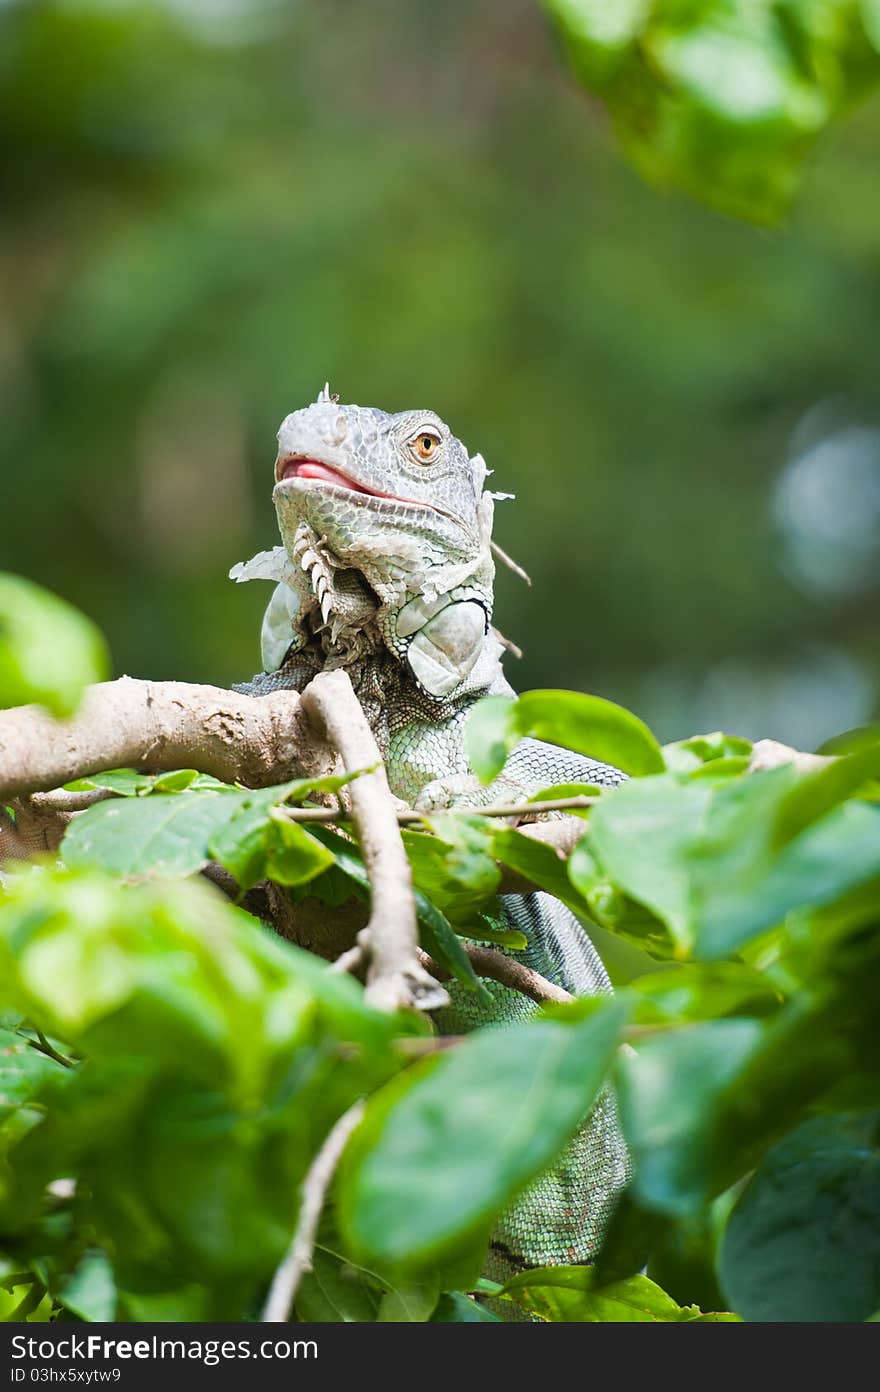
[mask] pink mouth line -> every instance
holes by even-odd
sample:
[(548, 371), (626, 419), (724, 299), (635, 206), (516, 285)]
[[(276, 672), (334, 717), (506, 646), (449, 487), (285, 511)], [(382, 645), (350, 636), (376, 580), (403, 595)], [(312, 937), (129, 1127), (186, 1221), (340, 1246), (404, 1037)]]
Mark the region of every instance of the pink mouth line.
[(333, 484), (353, 491), (377, 496), (368, 488), (351, 479), (338, 470), (318, 460), (301, 457), (287, 458), (281, 463), (277, 472), (277, 480), (281, 482), (293, 478), (312, 479)]
[(353, 492), (401, 503), (411, 507), (430, 507), (430, 505), (415, 500), (403, 498), (370, 488), (352, 479), (341, 471), (319, 460), (307, 457), (290, 457), (278, 463), (276, 470), (276, 478), (279, 483), (293, 479), (309, 479), (334, 485)]
[(276, 480), (278, 484), (296, 479), (313, 480), (318, 483), (326, 483), (352, 492), (402, 504), (407, 507), (422, 509), (444, 516), (461, 528), (462, 522), (455, 515), (435, 505), (386, 493), (369, 487), (351, 478), (333, 466), (311, 457), (303, 456), (288, 456), (276, 463)]

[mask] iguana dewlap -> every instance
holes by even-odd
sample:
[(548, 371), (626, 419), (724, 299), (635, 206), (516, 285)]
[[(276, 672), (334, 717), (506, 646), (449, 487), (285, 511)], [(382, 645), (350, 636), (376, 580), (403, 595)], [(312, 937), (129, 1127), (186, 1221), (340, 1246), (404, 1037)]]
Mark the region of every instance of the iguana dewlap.
[[(473, 457), (436, 414), (426, 409), (396, 413), (338, 403), (325, 388), (317, 402), (286, 417), (280, 428), (273, 497), (283, 545), (232, 569), (235, 580), (262, 578), (276, 582), (261, 630), (264, 672), (239, 689), (257, 694), (281, 687), (300, 689), (321, 669), (346, 668), (381, 747), (393, 793), (419, 807), (470, 806), (528, 796), (551, 785), (576, 782), (612, 786), (624, 778), (618, 770), (529, 738), (516, 747), (495, 784), (483, 788), (469, 770), (464, 741), (464, 722), (473, 703), (486, 694), (513, 694), (501, 669), (502, 646), (492, 628), (494, 566), (491, 545), (494, 494), (484, 489), (488, 470), (480, 454)], [(519, 1267), (591, 1260), (629, 1169), (613, 1096), (606, 1090), (556, 1166), (526, 1191), (502, 1217), (493, 1238), (487, 1274), (502, 1276)], [(501, 899), (510, 924), (525, 934), (530, 945), (518, 958), (578, 996), (611, 991), (606, 971), (587, 934), (569, 910), (544, 892)], [(506, 988), (488, 981), (491, 1009), (453, 984), (451, 1007), (437, 1021), (444, 1033), (526, 1020), (537, 1006)]]

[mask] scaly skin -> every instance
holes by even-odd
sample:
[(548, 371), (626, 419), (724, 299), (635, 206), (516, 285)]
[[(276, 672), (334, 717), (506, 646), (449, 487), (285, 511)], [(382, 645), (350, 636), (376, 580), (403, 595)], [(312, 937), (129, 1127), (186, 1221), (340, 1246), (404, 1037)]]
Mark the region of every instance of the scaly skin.
[[(314, 404), (288, 416), (280, 428), (274, 500), (283, 546), (232, 570), (235, 579), (266, 578), (278, 582), (262, 628), (264, 672), (239, 689), (258, 694), (281, 686), (299, 689), (319, 670), (342, 666), (348, 671), (376, 735), (394, 794), (423, 810), (529, 797), (542, 788), (569, 781), (613, 786), (623, 778), (617, 770), (538, 741), (524, 740), (511, 755), (497, 781), (484, 789), (468, 768), (463, 727), (472, 703), (487, 694), (512, 694), (501, 669), (502, 646), (491, 627), (494, 569), (491, 548), (493, 495), (484, 490), (487, 469), (430, 410), (393, 413), (337, 403), (325, 389)], [(591, 1260), (629, 1167), (611, 1092), (605, 1092), (555, 1167), (527, 1190), (503, 1216), (493, 1236), (487, 1274), (500, 1278), (521, 1267)], [(530, 941), (520, 959), (577, 995), (611, 991), (604, 968), (584, 929), (564, 906), (544, 893), (503, 897), (505, 915)], [(489, 983), (491, 1009), (453, 985), (451, 1007), (438, 1016), (438, 1027), (450, 1034), (479, 1026), (502, 1027), (529, 1018), (535, 1004), (498, 984)]]

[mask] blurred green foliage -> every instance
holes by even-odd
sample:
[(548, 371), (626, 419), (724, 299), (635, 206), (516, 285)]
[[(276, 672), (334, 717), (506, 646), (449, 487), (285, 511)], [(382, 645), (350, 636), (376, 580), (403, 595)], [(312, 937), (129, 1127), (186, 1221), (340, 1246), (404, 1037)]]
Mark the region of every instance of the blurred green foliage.
[(789, 210), (811, 148), (832, 119), (880, 81), (880, 13), (875, 0), (622, 0), (610, 6), (603, 0), (543, 0), (558, 23), (579, 77), (606, 100), (624, 150), (647, 177), (680, 187), (724, 211), (764, 223), (776, 223)]
[[(870, 103), (821, 142), (791, 230), (770, 235), (651, 189), (627, 168), (604, 129), (605, 117), (569, 78), (535, 0), (378, 0), (367, 7), (313, 0), (192, 5), (182, 0), (6, 0), (0, 6), (0, 198), (0, 562), (74, 600), (108, 634), (117, 672), (229, 683), (257, 667), (261, 588), (229, 585), (227, 567), (276, 538), (269, 496), (276, 426), (328, 378), (343, 397), (392, 409), (422, 403), (437, 407), (519, 501), (498, 508), (498, 538), (534, 575), (533, 590), (501, 574), (497, 620), (527, 653), (509, 672), (516, 685), (586, 688), (635, 708), (665, 740), (716, 727), (808, 745), (876, 713), (878, 689), (876, 451), (857, 469), (853, 451), (802, 481), (788, 459), (832, 425), (877, 422), (878, 208), (875, 183), (879, 109)], [(786, 479), (815, 501), (793, 565), (786, 544), (793, 514)], [(820, 553), (845, 564), (867, 558), (850, 584), (807, 583)]]
[(98, 630), (73, 607), (40, 587), (18, 577), (0, 572), (0, 709), (39, 700), (59, 717), (71, 714), (76, 707), (87, 684), (101, 681), (107, 675), (108, 655), (104, 641)]

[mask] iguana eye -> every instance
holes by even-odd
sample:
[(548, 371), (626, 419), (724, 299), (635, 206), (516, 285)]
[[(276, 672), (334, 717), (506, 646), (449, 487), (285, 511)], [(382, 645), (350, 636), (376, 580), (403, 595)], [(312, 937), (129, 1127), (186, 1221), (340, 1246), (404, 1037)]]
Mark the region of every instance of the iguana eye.
[(410, 447), (418, 460), (425, 463), (430, 462), (436, 457), (442, 442), (440, 436), (431, 430), (422, 430), (414, 437)]

